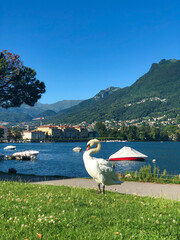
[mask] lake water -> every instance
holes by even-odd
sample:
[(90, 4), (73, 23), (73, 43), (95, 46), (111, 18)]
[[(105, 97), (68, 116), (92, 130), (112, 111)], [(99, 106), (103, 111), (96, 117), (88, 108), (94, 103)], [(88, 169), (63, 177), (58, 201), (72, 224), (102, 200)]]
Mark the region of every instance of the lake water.
[[(42, 175), (52, 175), (74, 177), (89, 177), (84, 167), (83, 158), (83, 153), (86, 148), (86, 142), (75, 143), (77, 142), (71, 142), (69, 143), (26, 143), (6, 144), (4, 143), (0, 144), (0, 152), (4, 153), (7, 155), (11, 155), (14, 151), (4, 151), (3, 148), (8, 145), (16, 145), (16, 151), (31, 150), (38, 150), (39, 154), (36, 160), (30, 161), (4, 160), (0, 161), (0, 171), (7, 172), (9, 168), (15, 168), (17, 171), (17, 173), (29, 174)], [(94, 156), (106, 159), (108, 159), (110, 155), (114, 153), (124, 146), (128, 146), (133, 148), (149, 156), (145, 161), (123, 161), (115, 162), (116, 167), (117, 171), (124, 173), (126, 170), (131, 171), (139, 170), (143, 165), (154, 165), (158, 166), (162, 172), (165, 168), (169, 174), (180, 174), (180, 142), (102, 142), (102, 147), (100, 152)], [(77, 146), (83, 148), (82, 152), (78, 153), (71, 150)], [(152, 159), (156, 159), (156, 163), (152, 163)]]

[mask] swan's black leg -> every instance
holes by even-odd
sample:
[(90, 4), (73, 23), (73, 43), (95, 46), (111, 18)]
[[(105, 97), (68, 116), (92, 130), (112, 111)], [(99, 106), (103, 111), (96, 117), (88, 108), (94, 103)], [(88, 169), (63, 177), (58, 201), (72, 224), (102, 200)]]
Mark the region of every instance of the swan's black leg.
[(98, 185), (98, 191), (99, 189), (98, 194), (101, 193), (100, 182)]
[(105, 194), (105, 185), (103, 185), (103, 194)]

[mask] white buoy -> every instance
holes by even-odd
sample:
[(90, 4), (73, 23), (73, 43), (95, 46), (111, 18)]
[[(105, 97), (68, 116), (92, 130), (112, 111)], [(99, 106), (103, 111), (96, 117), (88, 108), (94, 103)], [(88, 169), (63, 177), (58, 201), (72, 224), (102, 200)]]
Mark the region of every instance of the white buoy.
[(156, 159), (153, 159), (152, 162), (155, 163), (156, 161)]

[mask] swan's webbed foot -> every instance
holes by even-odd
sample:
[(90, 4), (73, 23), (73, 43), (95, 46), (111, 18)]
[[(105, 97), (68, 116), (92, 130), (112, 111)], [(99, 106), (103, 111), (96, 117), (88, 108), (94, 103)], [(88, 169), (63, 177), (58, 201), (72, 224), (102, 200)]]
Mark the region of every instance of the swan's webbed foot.
[(99, 194), (101, 193), (100, 183), (98, 185), (98, 190), (100, 190), (96, 193)]

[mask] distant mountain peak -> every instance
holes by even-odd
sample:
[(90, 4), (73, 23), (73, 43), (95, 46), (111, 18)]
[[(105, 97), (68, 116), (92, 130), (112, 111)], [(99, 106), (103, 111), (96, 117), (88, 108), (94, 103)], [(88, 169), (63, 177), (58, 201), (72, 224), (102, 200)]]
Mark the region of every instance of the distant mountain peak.
[(163, 64), (174, 63), (178, 61), (177, 59), (173, 59), (165, 60), (167, 59), (162, 59), (159, 63), (159, 64)]
[(167, 60), (166, 59), (162, 59), (159, 63), (154, 63), (152, 64), (149, 72), (153, 71), (158, 69), (158, 67), (163, 67), (163, 65), (170, 65), (175, 63), (179, 61), (180, 60), (175, 59), (171, 59)]
[(94, 99), (99, 100), (97, 99), (102, 99), (108, 96), (121, 88), (117, 87), (108, 87), (107, 89), (103, 90), (102, 90), (97, 94), (94, 96)]

